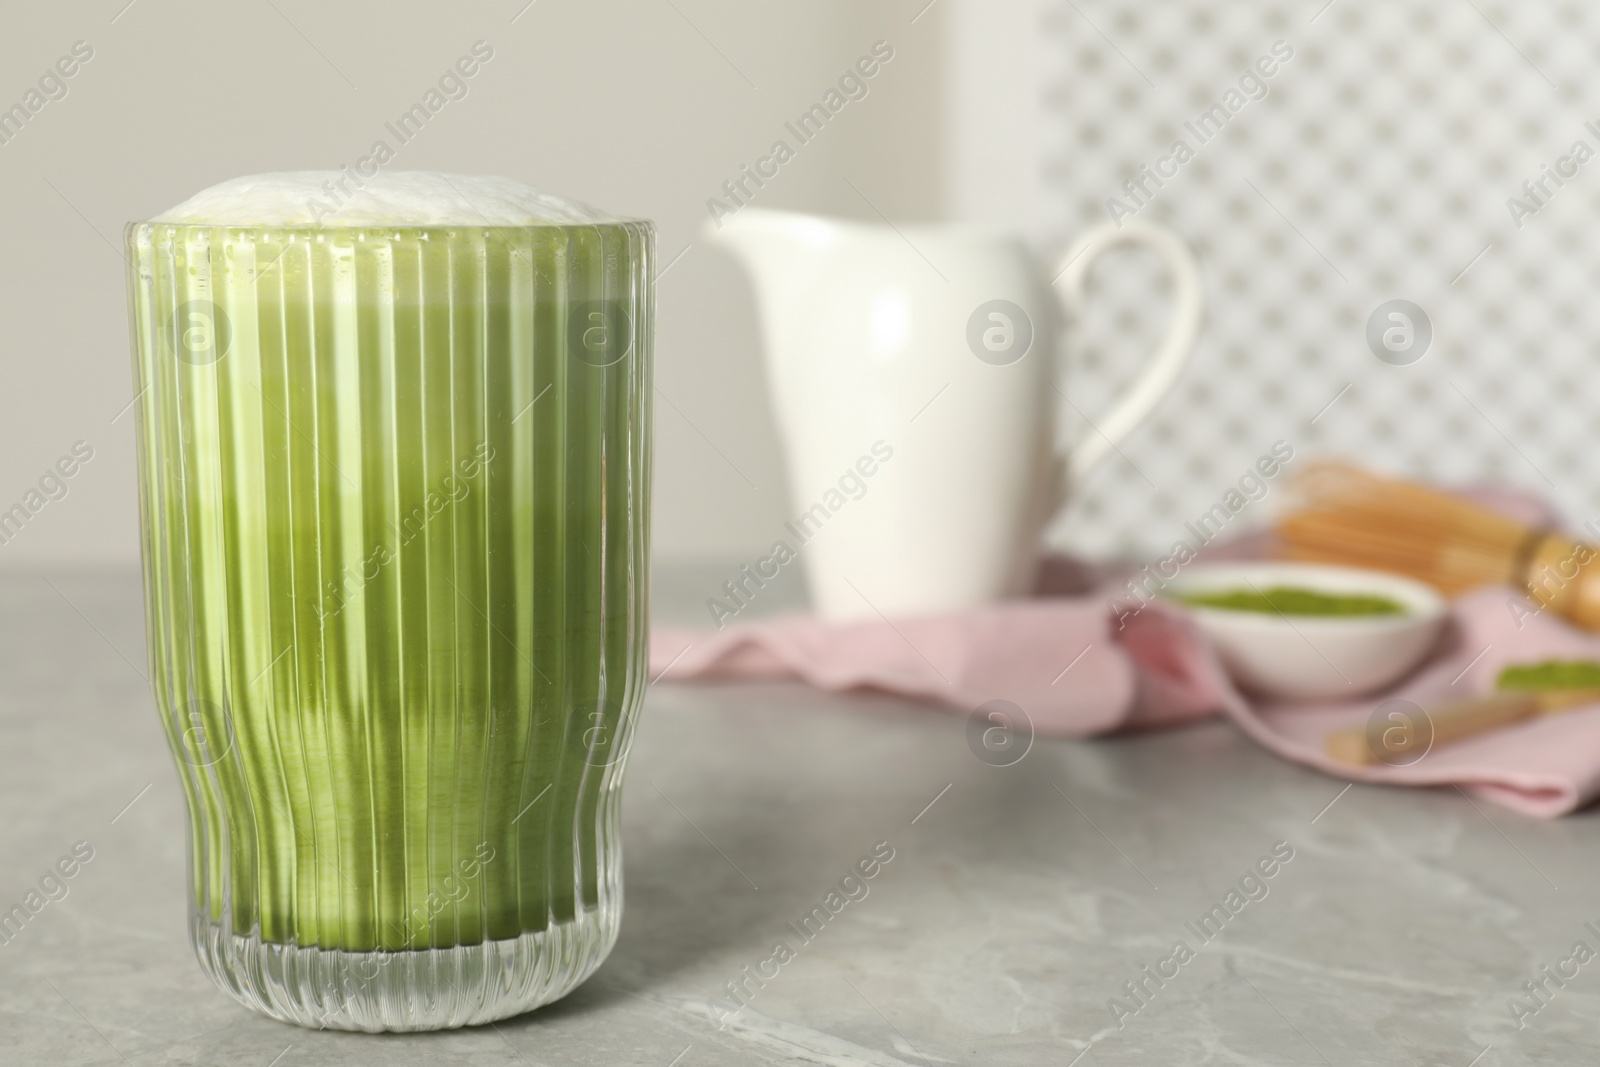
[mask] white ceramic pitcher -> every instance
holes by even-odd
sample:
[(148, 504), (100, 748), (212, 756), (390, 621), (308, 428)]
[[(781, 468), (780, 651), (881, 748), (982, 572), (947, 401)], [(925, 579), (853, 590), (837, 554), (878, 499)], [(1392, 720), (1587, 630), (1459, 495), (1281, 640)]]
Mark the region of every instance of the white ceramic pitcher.
[[(1197, 266), (1183, 241), (1167, 230), (1134, 222), (1099, 227), (1084, 235), (1047, 276), (1019, 239), (999, 231), (955, 225), (879, 226), (746, 207), (707, 234), (742, 260), (754, 278), (765, 343), (771, 393), (786, 457), (795, 514), (780, 540), (805, 562), (814, 607), (832, 620), (925, 615), (1021, 594), (1029, 588), (1039, 560), (1042, 532), (1075, 483), (1152, 409), (1178, 376), (1197, 336), (1203, 303)], [(1057, 411), (1067, 404), (1058, 356), (1063, 304), (1070, 316), (1080, 306), (1089, 268), (1102, 252), (1125, 243), (1152, 247), (1170, 270), (1175, 302), (1165, 336), (1138, 377), (1107, 414), (1086, 413), (1094, 428), (1071, 449), (1057, 444)]]

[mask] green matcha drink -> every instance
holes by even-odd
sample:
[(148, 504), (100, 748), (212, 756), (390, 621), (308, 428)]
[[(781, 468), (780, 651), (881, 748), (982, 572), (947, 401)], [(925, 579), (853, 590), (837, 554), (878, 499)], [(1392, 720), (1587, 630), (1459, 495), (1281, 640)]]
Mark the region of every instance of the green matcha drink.
[(325, 173), (239, 178), (128, 231), (152, 684), (189, 802), (192, 935), (203, 966), (224, 989), (260, 1012), (306, 1025), (369, 1030), (430, 1029), (503, 1018), (565, 994), (596, 967), (615, 939), (622, 904), (617, 814), (623, 759), (645, 680), (653, 238), (649, 223), (611, 218), (507, 180), (424, 174), (380, 175), (330, 213)]

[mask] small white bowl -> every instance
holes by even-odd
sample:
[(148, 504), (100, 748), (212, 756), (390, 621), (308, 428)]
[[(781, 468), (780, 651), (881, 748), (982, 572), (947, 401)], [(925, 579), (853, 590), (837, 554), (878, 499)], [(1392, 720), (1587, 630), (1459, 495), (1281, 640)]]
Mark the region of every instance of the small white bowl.
[(1280, 562), (1200, 564), (1184, 570), (1161, 590), (1168, 597), (1289, 586), (1333, 594), (1369, 594), (1387, 597), (1405, 606), (1405, 614), (1358, 616), (1288, 615), (1183, 604), (1214, 643), (1229, 674), (1243, 688), (1265, 696), (1289, 700), (1333, 700), (1358, 697), (1395, 683), (1418, 664), (1437, 643), (1449, 609), (1443, 597), (1429, 585), (1389, 573), (1332, 565)]

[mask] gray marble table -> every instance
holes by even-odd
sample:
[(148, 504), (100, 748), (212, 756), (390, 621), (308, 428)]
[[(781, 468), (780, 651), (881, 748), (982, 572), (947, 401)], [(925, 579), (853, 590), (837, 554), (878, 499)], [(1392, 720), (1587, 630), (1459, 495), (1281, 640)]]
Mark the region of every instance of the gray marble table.
[[(21, 899), (80, 840), (94, 856), (0, 953), (0, 1064), (286, 1066), (322, 1064), (514, 1065), (931, 1064), (1399, 1064), (1450, 1067), (1600, 1063), (1600, 965), (1578, 961), (1575, 942), (1600, 951), (1600, 822), (1588, 812), (1556, 822), (1533, 822), (1451, 792), (1354, 787), (1271, 758), (1225, 724), (1092, 742), (1040, 741), (1013, 767), (988, 766), (968, 748), (964, 718), (881, 695), (824, 696), (796, 685), (654, 686), (649, 695), (625, 793), (626, 916), (617, 948), (593, 979), (562, 1002), (495, 1026), (432, 1035), (376, 1036), (297, 1030), (238, 1009), (203, 978), (185, 941), (181, 796), (145, 688), (139, 584), (134, 573), (77, 571), (0, 577), (0, 907)], [(807, 943), (787, 925), (809, 912), (880, 841), (894, 857)], [(692, 622), (724, 574), (677, 569), (657, 580), (658, 618)], [(796, 951), (723, 1029), (712, 1023), (712, 1003), (783, 940)], [(1207, 941), (1195, 929), (1219, 905), (1227, 921)], [(1293, 858), (1246, 878), (1275, 847)], [(1544, 981), (1539, 1001), (1523, 988)]]

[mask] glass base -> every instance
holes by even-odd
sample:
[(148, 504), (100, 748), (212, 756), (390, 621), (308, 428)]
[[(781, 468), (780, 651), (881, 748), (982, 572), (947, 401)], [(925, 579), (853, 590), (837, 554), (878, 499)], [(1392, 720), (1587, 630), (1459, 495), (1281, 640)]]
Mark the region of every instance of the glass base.
[(192, 917), (191, 936), (203, 969), (220, 987), (243, 1005), (272, 1018), (310, 1028), (373, 1032), (438, 1030), (485, 1023), (513, 1016), (563, 997), (589, 976), (609, 954), (620, 924), (620, 906), (583, 911), (576, 919), (515, 938), (457, 947), (389, 952), (352, 952), (265, 942), (255, 936), (243, 937), (206, 918)]

